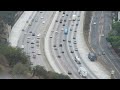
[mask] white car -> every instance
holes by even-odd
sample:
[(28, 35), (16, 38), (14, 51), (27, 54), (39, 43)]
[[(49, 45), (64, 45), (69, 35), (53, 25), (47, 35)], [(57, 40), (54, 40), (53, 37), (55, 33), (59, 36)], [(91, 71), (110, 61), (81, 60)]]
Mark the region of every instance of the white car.
[(78, 72), (82, 77), (86, 78), (87, 76), (87, 70), (83, 67), (79, 67)]
[(95, 25), (96, 25), (96, 22), (92, 23)]
[(58, 31), (54, 31), (57, 33), (58, 33)]
[(64, 31), (64, 28), (62, 28), (61, 31)]
[(45, 24), (45, 21), (41, 22), (44, 24)]
[(30, 39), (30, 37), (27, 37), (27, 39)]
[(40, 18), (43, 19), (43, 17)]
[(24, 45), (21, 45), (21, 48), (24, 49)]

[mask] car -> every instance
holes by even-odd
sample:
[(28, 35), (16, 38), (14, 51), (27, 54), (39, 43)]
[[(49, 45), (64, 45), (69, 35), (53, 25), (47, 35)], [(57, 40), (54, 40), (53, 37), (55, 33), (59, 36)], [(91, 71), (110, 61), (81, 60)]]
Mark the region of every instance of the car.
[(58, 22), (58, 20), (55, 21)]
[(41, 22), (44, 24), (45, 24), (45, 21)]
[(24, 31), (24, 29), (21, 30)]
[(69, 30), (72, 31), (72, 29)]
[(34, 20), (35, 19), (32, 19), (32, 23)]
[(105, 51), (103, 49), (102, 51), (102, 55), (105, 55)]
[(78, 26), (78, 23), (75, 25)]
[(75, 42), (74, 40), (74, 44), (77, 44), (76, 40)]
[(68, 20), (71, 21), (71, 19)]
[(60, 54), (59, 56), (58, 54), (58, 58), (61, 58)]
[(32, 36), (35, 36), (35, 33), (32, 33)]
[(63, 53), (64, 53), (64, 51), (60, 52)]
[(73, 32), (78, 32), (76, 30)]
[(65, 24), (62, 25), (65, 26)]
[(101, 34), (102, 37), (104, 37), (104, 34)]
[(57, 50), (57, 48), (53, 49), (56, 50)]
[(81, 62), (76, 59), (75, 58), (75, 62), (78, 64), (81, 64)]
[(41, 11), (40, 13), (42, 13)]
[(74, 23), (72, 23), (72, 26), (74, 26)]
[(61, 31), (64, 31), (64, 28), (62, 28)]
[(56, 47), (56, 45), (52, 46), (55, 47)]
[(39, 40), (37, 40), (36, 43), (39, 43)]
[(57, 33), (58, 33), (58, 31), (54, 31)]
[(31, 33), (32, 33), (32, 31), (28, 32)]
[(75, 47), (75, 51), (78, 51), (77, 47), (76, 49)]
[(62, 47), (62, 44), (58, 45), (61, 47)]
[(38, 47), (39, 47), (39, 44), (35, 45)]
[(31, 44), (34, 44), (34, 42), (31, 42)]
[(63, 41), (66, 41), (64, 38)]
[(34, 46), (31, 46), (31, 48), (34, 48)]
[(77, 20), (80, 21), (80, 19)]
[(32, 53), (35, 53), (33, 50)]
[(64, 17), (64, 14), (61, 16)]
[(40, 37), (37, 37), (37, 39), (40, 39)]
[(72, 43), (70, 42), (72, 41), (68, 40), (69, 43)]
[(36, 58), (36, 55), (33, 55), (33, 58)]
[(68, 16), (68, 14), (65, 15)]
[(41, 55), (40, 51), (39, 53), (38, 51), (37, 55)]
[(71, 51), (71, 53), (74, 53), (74, 51)]
[(30, 39), (30, 37), (27, 37), (27, 39)]
[(21, 48), (24, 49), (24, 45), (21, 45)]
[(80, 17), (80, 16), (81, 15), (77, 16)]
[(65, 14), (65, 11), (62, 13)]
[(38, 22), (38, 20), (35, 20), (35, 22)]
[(95, 53), (91, 52), (89, 52), (88, 57), (91, 61), (93, 61), (97, 60), (97, 55)]
[(61, 24), (63, 20), (61, 18), (60, 22)]
[(43, 17), (40, 18), (43, 19)]
[(76, 39), (74, 36), (73, 39)]
[(52, 36), (49, 37), (52, 38)]
[(73, 75), (72, 74), (69, 70), (68, 73), (69, 75)]
[(29, 41), (26, 42), (29, 43)]
[(92, 23), (95, 25), (96, 25), (96, 22)]
[(63, 21), (66, 22), (66, 20)]

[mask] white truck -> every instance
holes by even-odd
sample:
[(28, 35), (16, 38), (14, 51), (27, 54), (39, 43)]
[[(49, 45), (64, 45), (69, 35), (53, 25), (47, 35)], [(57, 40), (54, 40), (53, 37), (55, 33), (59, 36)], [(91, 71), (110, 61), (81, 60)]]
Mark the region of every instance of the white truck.
[(83, 78), (86, 78), (87, 76), (87, 70), (83, 67), (79, 67), (78, 72)]
[(73, 15), (72, 18), (73, 21), (77, 20), (76, 19), (76, 15)]

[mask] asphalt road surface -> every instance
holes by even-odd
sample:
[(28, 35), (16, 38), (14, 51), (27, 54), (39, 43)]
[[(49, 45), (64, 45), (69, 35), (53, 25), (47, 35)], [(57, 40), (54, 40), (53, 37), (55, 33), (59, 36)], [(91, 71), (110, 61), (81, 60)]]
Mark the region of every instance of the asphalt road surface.
[[(114, 70), (115, 72), (114, 77), (120, 79), (120, 58), (111, 52), (111, 48), (109, 44), (106, 40), (107, 35), (108, 37), (108, 32), (110, 31), (111, 23), (112, 23), (111, 12), (107, 11), (95, 11), (94, 13), (92, 22), (91, 27), (90, 37), (91, 43), (90, 42), (92, 49), (93, 47), (93, 51), (95, 51), (95, 54), (96, 52), (101, 63), (101, 59), (103, 61), (107, 69), (111, 72), (111, 70)], [(105, 55), (102, 54), (104, 51)], [(97, 24), (94, 24), (95, 23)], [(102, 36), (103, 35), (105, 36)]]
[[(20, 38), (19, 37), (18, 47), (22, 47), (20, 46), (24, 45), (24, 52), (26, 52), (26, 53), (30, 58), (30, 59), (33, 64), (33, 66), (38, 65), (40, 65), (46, 68), (46, 70), (50, 70), (53, 71), (52, 67), (49, 64), (49, 63), (46, 58), (44, 52), (44, 36), (45, 36), (47, 31), (53, 17), (54, 17), (54, 13), (56, 12), (50, 11), (38, 11), (33, 20), (31, 24), (31, 25), (28, 26), (26, 30), (23, 31)], [(32, 36), (32, 34), (35, 34), (35, 36)], [(35, 44), (30, 44), (33, 43)], [(35, 55), (35, 59), (34, 57)]]

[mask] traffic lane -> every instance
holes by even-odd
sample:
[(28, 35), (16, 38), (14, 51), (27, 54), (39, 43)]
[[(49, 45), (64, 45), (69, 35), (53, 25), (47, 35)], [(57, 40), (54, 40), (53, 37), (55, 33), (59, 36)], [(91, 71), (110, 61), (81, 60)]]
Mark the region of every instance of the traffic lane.
[[(57, 47), (58, 47), (59, 50), (57, 50), (59, 54), (56, 54), (62, 56), (63, 58), (64, 53), (63, 56), (61, 52), (63, 51), (59, 51), (62, 49), (59, 47), (60, 41), (63, 39), (59, 38), (63, 35), (61, 35), (62, 33), (61, 34), (62, 25), (66, 23), (61, 23), (61, 27), (58, 29), (59, 33), (58, 32), (59, 36), (57, 35), (56, 39), (58, 36), (58, 39), (54, 41), (58, 41), (56, 42), (55, 42)], [(65, 63), (67, 66), (68, 67), (69, 66), (68, 70), (69, 69), (68, 71), (70, 71), (74, 68), (71, 68), (71, 70), (69, 65), (67, 65), (68, 63), (67, 62)], [(63, 61), (64, 63), (67, 58), (65, 56), (63, 60), (62, 58), (61, 64), (62, 62)], [(67, 22), (67, 19), (69, 19), (66, 15), (65, 18), (62, 20), (66, 19)], [(68, 12), (67, 14), (69, 14)], [(74, 78), (75, 78), (75, 77), (74, 76)], [(76, 76), (76, 78), (77, 78), (77, 77)]]
[[(40, 59), (38, 58), (36, 58), (36, 61), (38, 60), (38, 61), (42, 63), (40, 64), (43, 65), (48, 71), (49, 69), (48, 65), (49, 66), (45, 61), (45, 59), (44, 61), (42, 56), (44, 55), (40, 55), (40, 57), (42, 59), (39, 60), (37, 59)], [(43, 31), (44, 29), (43, 28), (45, 27), (41, 27), (46, 25), (47, 24), (44, 25), (41, 23), (36, 29), (34, 33), (37, 35), (36, 31), (37, 33), (37, 31), (42, 32), (39, 28), (40, 26)], [(42, 22), (45, 20), (50, 19), (48, 18), (47, 17), (47, 13), (48, 13), (47, 11), (45, 15), (44, 16), (44, 20), (43, 18)], [(34, 48), (38, 50), (40, 52), (42, 51), (35, 45)], [(36, 37), (33, 38), (36, 39)], [(50, 20), (48, 20), (48, 21), (49, 21)], [(35, 41), (36, 41), (36, 40), (35, 39)], [(36, 44), (36, 43), (35, 42), (35, 44)], [(34, 51), (35, 51), (35, 50), (34, 49)], [(42, 54), (42, 53), (41, 52), (41, 54)], [(35, 63), (36, 63), (36, 62), (35, 62)]]
[[(101, 16), (102, 12), (98, 11), (95, 11), (97, 12), (93, 12), (95, 13), (93, 19), (91, 27), (91, 33), (90, 31), (91, 35), (91, 45), (93, 49), (94, 49), (97, 54), (99, 54), (100, 51), (98, 47), (99, 45), (99, 34), (101, 27), (99, 24), (100, 24), (101, 20)], [(94, 24), (95, 21), (96, 24)]]
[[(22, 43), (23, 43), (23, 39), (25, 35), (24, 36), (24, 32), (22, 32), (19, 39), (18, 44), (18, 45), (16, 46), (21, 47)], [(34, 18), (39, 14), (37, 12)], [(28, 26), (26, 29), (27, 31), (27, 28), (29, 28), (29, 24)]]
[[(61, 38), (60, 37), (61, 41), (60, 39), (61, 44), (63, 42), (62, 46), (63, 44), (62, 48), (61, 46), (60, 49), (61, 47), (60, 52), (64, 51), (63, 55), (61, 55), (65, 58), (66, 62), (66, 63), (70, 63), (68, 64), (70, 66), (69, 69), (71, 70), (68, 71), (70, 71), (77, 76), (73, 76), (77, 78), (78, 77), (80, 77), (76, 74), (75, 70), (76, 72), (76, 67), (75, 69), (72, 63), (73, 62), (70, 62), (70, 60), (71, 59), (67, 58), (71, 56), (67, 56), (69, 52), (67, 51), (65, 52), (66, 47), (64, 47), (65, 42), (64, 44), (63, 40), (64, 38), (63, 39)], [(67, 25), (67, 23), (69, 23), (70, 14), (69, 16), (66, 20), (66, 21), (65, 25)], [(65, 34), (61, 31), (60, 36), (65, 37), (63, 36), (61, 36)], [(60, 44), (58, 40), (58, 46)], [(69, 25), (68, 26), (69, 28)], [(65, 26), (65, 27), (66, 27), (67, 26)], [(66, 39), (66, 41), (67, 41), (67, 40)], [(71, 68), (72, 69), (70, 69), (70, 68)]]
[[(59, 22), (56, 22), (53, 28), (53, 32), (51, 32), (52, 36), (52, 38), (50, 38), (50, 45), (51, 49), (50, 47), (51, 55), (53, 56), (54, 60), (57, 65), (59, 69), (62, 73), (66, 74), (66, 72), (62, 71), (61, 66), (63, 68), (60, 63), (57, 57), (56, 58), (56, 53), (54, 45), (56, 44), (54, 43), (55, 41), (54, 37), (55, 38), (56, 31), (59, 25)], [(61, 11), (57, 19), (59, 21), (60, 21), (63, 11), (62, 13)]]

